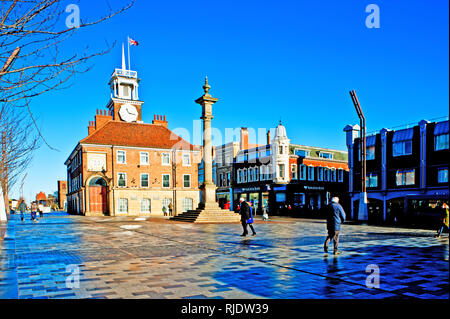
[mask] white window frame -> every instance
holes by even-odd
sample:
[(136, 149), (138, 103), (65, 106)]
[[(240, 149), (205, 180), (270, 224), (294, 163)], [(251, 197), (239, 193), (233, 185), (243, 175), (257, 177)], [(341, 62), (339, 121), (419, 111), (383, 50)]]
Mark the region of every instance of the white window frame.
[(278, 164), (277, 166), (278, 168), (279, 178), (284, 179), (285, 179), (285, 164)]
[(330, 181), (332, 182), (336, 182), (337, 180), (337, 170), (335, 168), (331, 168)]
[(300, 167), (298, 174), (298, 178), (301, 180), (306, 180), (307, 172), (307, 166), (305, 164), (301, 164)]
[[(171, 157), (169, 152), (165, 152), (161, 153), (161, 165), (164, 166), (170, 166), (171, 161)], [(168, 163), (165, 163), (164, 160), (166, 154), (168, 157)]]
[(324, 168), (320, 166), (317, 166), (317, 181), (324, 181)]
[[(140, 187), (143, 188), (149, 188), (150, 182), (150, 174), (148, 173), (141, 173), (140, 176)], [(142, 183), (143, 179), (142, 181), (142, 177), (143, 175), (147, 175), (147, 181), (148, 185), (147, 186), (143, 186)]]
[[(161, 187), (164, 188), (170, 188), (170, 183), (171, 185), (170, 180), (170, 174), (162, 174), (162, 178)], [(169, 176), (169, 186), (164, 186), (164, 176)]]
[[(183, 188), (191, 188), (191, 174), (183, 174)], [(189, 186), (185, 186), (185, 176), (189, 176)]]
[(315, 179), (315, 169), (314, 169), (315, 167), (311, 165), (309, 165), (307, 170), (308, 176), (308, 181), (314, 181)]
[[(141, 213), (151, 213), (151, 199), (149, 198), (142, 198), (140, 201), (140, 209)], [(142, 207), (143, 207), (142, 205), (144, 201), (148, 201), (149, 205), (148, 206), (148, 210), (143, 210)]]
[(329, 182), (330, 182), (331, 177), (330, 170), (328, 167), (325, 167), (323, 172), (324, 176), (324, 181)]
[[(191, 165), (191, 154), (189, 153), (182, 153), (182, 166), (186, 167), (190, 167)], [(188, 161), (186, 164), (185, 159), (187, 155)]]
[[(319, 152), (319, 156), (320, 158), (329, 159), (333, 159), (334, 155), (333, 153), (329, 152)], [(322, 156), (325, 155), (326, 154), (330, 155), (330, 157), (326, 157)]]
[(297, 180), (299, 179), (299, 175), (298, 166), (297, 164), (291, 164), (290, 176), (292, 178), (290, 179)]
[[(127, 164), (126, 153), (126, 151), (124, 150), (117, 150), (116, 153), (116, 160), (117, 164)], [(123, 152), (124, 161), (123, 162), (119, 161), (119, 152)]]
[[(189, 210), (192, 210), (194, 205), (194, 200), (192, 198), (186, 197), (182, 199), (182, 212), (185, 212)], [(189, 203), (189, 208), (187, 209), (185, 209), (187, 205), (188, 206), (187, 201), (191, 201)]]
[[(118, 198), (118, 212), (121, 213), (128, 213), (128, 199), (126, 198)], [(123, 203), (123, 200), (126, 204), (126, 211), (122, 210), (123, 206), (120, 204)]]
[[(117, 187), (127, 187), (127, 173), (119, 172), (117, 174)], [(120, 178), (120, 174), (123, 174), (124, 175), (125, 185), (123, 186), (119, 185)]]
[[(149, 165), (149, 152), (140, 152), (140, 165)], [(147, 162), (143, 162), (142, 159), (143, 154), (146, 154), (147, 158)]]
[(344, 176), (344, 170), (341, 168), (340, 167), (337, 171), (337, 178), (338, 182), (343, 182)]

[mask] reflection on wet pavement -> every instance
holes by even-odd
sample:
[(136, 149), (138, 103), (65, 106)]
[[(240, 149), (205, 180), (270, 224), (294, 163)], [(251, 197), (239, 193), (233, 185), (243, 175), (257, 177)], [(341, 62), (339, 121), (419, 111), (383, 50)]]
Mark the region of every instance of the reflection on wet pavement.
[[(317, 220), (281, 219), (277, 222), (256, 222), (257, 237), (239, 237), (241, 229), (239, 224), (221, 224), (199, 225), (174, 222), (158, 218), (95, 217), (73, 216), (59, 214), (47, 216), (36, 224), (28, 220), (22, 223), (17, 215), (13, 215), (0, 242), (0, 298), (262, 298), (329, 299), (406, 298), (449, 299), (448, 236), (436, 240), (433, 231), (350, 225), (344, 225), (340, 242), (343, 255), (324, 255), (325, 223)], [(370, 272), (365, 271), (368, 265), (375, 265), (379, 270), (379, 286), (371, 289), (365, 285)]]

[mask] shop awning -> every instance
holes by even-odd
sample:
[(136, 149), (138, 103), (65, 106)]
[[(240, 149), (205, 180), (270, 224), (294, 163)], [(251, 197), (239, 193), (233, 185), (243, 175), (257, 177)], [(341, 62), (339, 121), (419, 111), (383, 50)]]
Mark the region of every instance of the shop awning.
[(393, 140), (393, 143), (405, 141), (412, 140), (413, 136), (413, 128), (410, 128), (408, 129), (401, 130), (394, 132)]
[(438, 135), (447, 134), (449, 133), (449, 122), (448, 120), (446, 121), (436, 123), (434, 130), (434, 135)]

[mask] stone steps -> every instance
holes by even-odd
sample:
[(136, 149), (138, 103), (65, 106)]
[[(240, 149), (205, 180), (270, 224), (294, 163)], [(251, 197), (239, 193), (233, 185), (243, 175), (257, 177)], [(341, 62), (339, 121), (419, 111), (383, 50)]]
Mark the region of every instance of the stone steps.
[(203, 210), (198, 209), (194, 210), (191, 210), (171, 218), (170, 219), (175, 221), (179, 221), (197, 223), (235, 223), (240, 222), (240, 215), (236, 213), (227, 210), (215, 209)]

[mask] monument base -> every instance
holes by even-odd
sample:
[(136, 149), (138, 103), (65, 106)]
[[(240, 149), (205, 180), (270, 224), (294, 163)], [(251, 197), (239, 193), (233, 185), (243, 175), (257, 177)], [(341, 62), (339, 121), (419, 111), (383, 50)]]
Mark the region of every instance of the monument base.
[(194, 210), (190, 210), (186, 212), (176, 216), (170, 218), (170, 220), (196, 223), (236, 223), (240, 222), (240, 215), (231, 211), (222, 209), (214, 202), (215, 206), (211, 207), (213, 205), (198, 205), (204, 208), (198, 208)]

